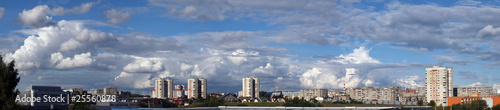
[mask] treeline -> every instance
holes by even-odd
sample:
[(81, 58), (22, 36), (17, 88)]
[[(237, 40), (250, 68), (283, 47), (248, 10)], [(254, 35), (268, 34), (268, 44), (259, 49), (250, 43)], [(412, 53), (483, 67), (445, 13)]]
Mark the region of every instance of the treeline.
[(302, 98), (294, 97), (296, 98), (289, 99), (284, 105), (284, 106), (297, 107), (319, 107), (323, 106), (315, 99), (313, 98), (309, 99), (312, 101), (308, 101), (303, 98)]

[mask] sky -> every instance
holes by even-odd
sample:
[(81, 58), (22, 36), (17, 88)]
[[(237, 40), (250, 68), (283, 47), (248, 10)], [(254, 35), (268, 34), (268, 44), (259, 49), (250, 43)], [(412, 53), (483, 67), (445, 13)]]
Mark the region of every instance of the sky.
[(188, 78), (208, 78), (208, 93), (235, 93), (241, 90), (241, 79), (245, 77), (260, 77), (262, 91), (288, 90), (293, 91), (316, 88), (335, 89), (354, 87), (372, 86), (377, 87), (397, 86), (415, 88), (424, 86), (425, 69), (437, 65), (453, 68), (454, 87), (488, 86), (500, 90), (500, 44), (500, 1), (482, 1), (464, 0), (460, 1), (408, 0), (403, 1), (391, 0), (252, 0), (139, 0), (113, 1), (109, 0), (93, 1), (61, 0), (37, 0), (30, 2), (10, 0), (0, 0), (0, 53), (5, 63), (14, 60), (21, 78), (17, 89), (24, 90), (31, 85), (60, 86), (65, 89), (72, 88), (82, 88), (88, 90), (110, 87), (139, 94), (148, 94), (154, 87), (154, 80), (161, 78), (169, 78), (174, 80), (174, 84), (186, 84)]

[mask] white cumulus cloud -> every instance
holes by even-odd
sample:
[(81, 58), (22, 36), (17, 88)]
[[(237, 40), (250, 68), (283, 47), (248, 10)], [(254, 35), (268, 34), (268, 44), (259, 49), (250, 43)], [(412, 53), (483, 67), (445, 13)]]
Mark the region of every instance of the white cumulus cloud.
[(369, 51), (371, 50), (366, 49), (362, 45), (362, 47), (353, 50), (354, 52), (347, 55), (340, 54), (342, 55), (338, 56), (339, 59), (335, 61), (344, 64), (352, 64), (369, 63), (380, 63), (379, 61), (369, 56)]
[(123, 70), (126, 72), (137, 73), (145, 73), (158, 72), (164, 70), (164, 66), (162, 62), (156, 59), (152, 58), (153, 59), (141, 58), (137, 58), (136, 61), (125, 66)]
[(70, 9), (64, 9), (64, 7), (60, 7), (51, 9), (46, 5), (41, 5), (37, 6), (32, 9), (28, 10), (23, 10), (23, 12), (18, 15), (17, 21), (21, 23), (24, 26), (33, 27), (38, 28), (53, 25), (56, 23), (52, 21), (52, 17), (47, 16), (50, 15), (55, 15), (55, 16), (59, 15), (63, 15), (69, 13), (75, 13), (77, 14), (84, 13), (88, 12), (93, 5), (97, 3), (93, 2), (89, 2), (91, 3), (85, 3), (80, 6), (77, 6)]
[(79, 54), (74, 55), (74, 57), (73, 58), (69, 57), (65, 58), (63, 56), (60, 52), (55, 53), (51, 54), (50, 62), (53, 64), (55, 64), (57, 69), (69, 69), (81, 67), (85, 67), (91, 65), (95, 60), (91, 58), (91, 54), (90, 52)]

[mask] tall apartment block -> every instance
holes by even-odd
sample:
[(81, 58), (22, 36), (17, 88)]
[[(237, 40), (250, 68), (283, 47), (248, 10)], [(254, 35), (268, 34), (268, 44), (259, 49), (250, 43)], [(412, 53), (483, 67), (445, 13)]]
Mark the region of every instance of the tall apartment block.
[(155, 80), (155, 89), (154, 94), (155, 98), (165, 98), (163, 99), (169, 98), (173, 98), (173, 80), (171, 79), (160, 79), (162, 78)]
[(447, 97), (452, 97), (453, 95), (453, 70), (452, 68), (436, 66), (431, 67), (433, 68), (425, 68), (425, 72), (426, 78), (425, 77), (426, 84), (425, 82), (426, 90), (426, 94), (427, 102), (429, 102), (433, 99), (436, 103), (436, 105), (448, 105), (447, 102)]
[(259, 78), (251, 77), (247, 77), (242, 79), (242, 91), (239, 92), (239, 96), (242, 97), (246, 97), (257, 98), (261, 97), (259, 96), (260, 86), (260, 80)]
[(207, 79), (203, 78), (198, 78), (200, 79), (195, 78), (192, 78), (188, 79), (188, 95), (187, 93), (188, 99), (202, 99), (200, 98), (206, 99), (207, 97)]

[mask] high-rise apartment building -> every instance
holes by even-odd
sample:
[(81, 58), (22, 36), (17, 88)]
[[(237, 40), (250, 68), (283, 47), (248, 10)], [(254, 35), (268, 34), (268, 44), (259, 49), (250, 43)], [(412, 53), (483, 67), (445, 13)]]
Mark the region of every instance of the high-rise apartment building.
[(436, 105), (447, 105), (447, 97), (452, 97), (453, 95), (453, 70), (452, 68), (436, 66), (431, 67), (433, 68), (425, 68), (425, 72), (426, 78), (425, 77), (426, 84), (425, 82), (426, 88), (426, 97), (428, 103), (432, 100), (436, 101)]
[(171, 79), (160, 79), (162, 78), (155, 80), (155, 89), (154, 94), (155, 98), (172, 98), (173, 96), (173, 80)]
[(242, 79), (242, 90), (239, 94), (240, 97), (244, 97), (259, 98), (260, 84), (260, 80), (259, 78), (251, 77), (247, 77)]
[(197, 78), (192, 78), (188, 79), (188, 94), (188, 99), (202, 99), (200, 98), (206, 99), (207, 97), (207, 79), (203, 78), (195, 79)]

